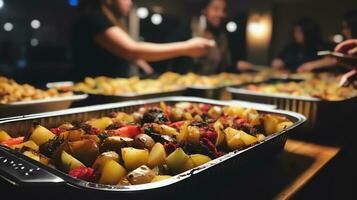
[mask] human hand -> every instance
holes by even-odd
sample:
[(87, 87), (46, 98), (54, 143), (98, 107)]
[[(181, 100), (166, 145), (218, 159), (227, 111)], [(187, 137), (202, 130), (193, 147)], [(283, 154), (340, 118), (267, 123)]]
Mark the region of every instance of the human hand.
[(338, 52), (350, 55), (353, 56), (351, 55), (357, 56), (357, 39), (350, 39), (352, 40), (347, 40), (343, 42), (336, 46), (335, 51)]
[(314, 70), (315, 68), (315, 66), (310, 62), (306, 62), (308, 63), (305, 63), (298, 67), (297, 70), (298, 73), (310, 72)]
[(209, 49), (215, 47), (216, 45), (215, 41), (197, 37), (198, 38), (193, 38), (187, 41), (186, 42), (186, 48), (185, 53), (187, 56), (194, 57), (200, 57), (207, 54)]

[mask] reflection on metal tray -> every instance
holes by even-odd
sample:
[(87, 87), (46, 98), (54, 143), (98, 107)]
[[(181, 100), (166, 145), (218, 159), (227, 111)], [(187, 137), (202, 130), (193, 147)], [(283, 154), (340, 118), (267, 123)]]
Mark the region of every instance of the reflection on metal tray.
[[(270, 109), (257, 109), (262, 113), (271, 113), (283, 115), (287, 117), (295, 124), (284, 131), (269, 136), (263, 141), (242, 150), (237, 150), (229, 153), (219, 158), (213, 160), (203, 165), (175, 176), (169, 179), (155, 183), (131, 186), (111, 186), (91, 183), (72, 178), (66, 174), (55, 169), (45, 166), (26, 157), (14, 151), (0, 147), (0, 160), (6, 160), (6, 162), (0, 162), (0, 171), (6, 178), (19, 185), (23, 185), (30, 184), (31, 186), (44, 185), (55, 185), (62, 184), (67, 187), (75, 187), (79, 190), (110, 193), (118, 195), (127, 196), (140, 194), (157, 195), (161, 196), (167, 192), (180, 190), (185, 190), (189, 191), (194, 184), (202, 184), (202, 178), (209, 178), (213, 175), (217, 175), (232, 169), (236, 170), (245, 163), (280, 152), (284, 146), (288, 135), (304, 122), (305, 118), (301, 115), (293, 112), (281, 111)], [(205, 103), (215, 105), (233, 105), (236, 101), (220, 101), (191, 97), (168, 97), (162, 98), (119, 103), (71, 109), (61, 111), (27, 116), (22, 119), (16, 119), (0, 122), (0, 128), (8, 132), (19, 136), (29, 130), (34, 122), (38, 122), (47, 127), (52, 127), (57, 126), (64, 122), (79, 121), (84, 121), (96, 117), (104, 116), (110, 112), (117, 111), (132, 112), (144, 105), (154, 106), (158, 106), (159, 102), (163, 101), (170, 105), (180, 102), (186, 102)], [(13, 164), (21, 163), (25, 166), (23, 170), (13, 170), (14, 166), (8, 163), (12, 161)], [(29, 176), (25, 175), (30, 169), (36, 170)]]
[[(232, 94), (233, 99), (237, 99), (245, 101), (250, 101), (254, 102), (267, 104), (276, 105), (278, 109), (286, 110), (300, 113), (307, 117), (307, 122), (304, 126), (305, 129), (324, 130), (332, 128), (336, 128), (337, 123), (348, 122), (349, 119), (354, 119), (349, 117), (350, 116), (357, 111), (357, 97), (352, 98), (341, 101), (327, 101), (312, 97), (302, 97), (289, 95), (279, 94), (268, 94), (257, 92), (247, 90), (242, 88), (250, 84), (246, 84), (238, 86), (232, 87), (228, 87), (226, 90)], [(283, 80), (271, 80), (262, 83), (274, 83), (284, 81), (289, 82), (294, 80), (288, 79)], [(260, 83), (254, 83), (257, 84), (262, 84)]]
[(64, 97), (53, 98), (37, 100), (17, 102), (13, 103), (5, 104), (0, 104), (0, 118), (11, 117), (29, 114), (46, 112), (58, 110), (61, 110), (69, 108), (73, 102), (78, 102), (87, 98), (89, 96), (85, 94), (79, 94), (81, 95), (76, 95)]

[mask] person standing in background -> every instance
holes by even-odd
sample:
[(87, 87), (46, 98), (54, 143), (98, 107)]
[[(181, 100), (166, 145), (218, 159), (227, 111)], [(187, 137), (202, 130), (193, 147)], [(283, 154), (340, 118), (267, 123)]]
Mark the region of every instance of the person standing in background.
[[(233, 65), (229, 48), (229, 44), (226, 31), (225, 30), (224, 23), (226, 16), (226, 8), (227, 4), (225, 0), (203, 0), (200, 4), (200, 8), (201, 12), (200, 16), (194, 18), (189, 22), (183, 22), (170, 38), (169, 41), (182, 41), (192, 37), (202, 37), (216, 41), (216, 47), (209, 50), (207, 55), (203, 57), (195, 59), (183, 58), (177, 59), (173, 61), (174, 70), (179, 69), (178, 73), (186, 73), (190, 71), (193, 71), (200, 74), (208, 75), (215, 74), (220, 72), (227, 71), (229, 67)], [(251, 64), (245, 61), (244, 60), (245, 64)], [(196, 67), (192, 68), (192, 66), (200, 66)]]
[(280, 54), (279, 57), (274, 59), (271, 64), (274, 69), (286, 69), (291, 71), (304, 72), (309, 72), (324, 67), (335, 66), (336, 62), (334, 59), (328, 57), (322, 58), (318, 58), (317, 52), (323, 50), (330, 49), (322, 39), (320, 29), (316, 22), (310, 19), (306, 18), (300, 20), (294, 25), (292, 33), (292, 40), (284, 49)]
[(198, 38), (191, 39), (181, 42), (162, 44), (158, 44), (143, 42), (138, 42), (132, 39), (127, 32), (120, 19), (128, 15), (132, 7), (132, 0), (81, 0), (79, 6), (81, 17), (77, 24), (74, 27), (72, 42), (73, 46), (73, 53), (75, 69), (75, 76), (81, 79), (87, 76), (99, 76), (124, 77), (128, 77), (128, 63), (139, 60), (154, 61), (169, 59), (181, 56), (198, 57), (206, 54), (211, 47), (214, 47), (214, 42), (208, 39)]

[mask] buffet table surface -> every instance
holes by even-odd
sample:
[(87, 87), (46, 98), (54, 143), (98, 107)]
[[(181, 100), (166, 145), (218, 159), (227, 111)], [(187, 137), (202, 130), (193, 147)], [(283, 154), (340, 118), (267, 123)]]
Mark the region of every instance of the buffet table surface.
[(227, 190), (219, 199), (226, 199), (233, 195), (239, 191), (243, 191), (243, 199), (247, 198), (256, 199), (290, 199), (298, 195), (303, 196), (298, 193), (315, 180), (316, 178), (321, 189), (326, 189), (331, 186), (331, 182), (324, 182), (317, 179), (332, 179), (328, 177), (324, 171), (331, 171), (331, 163), (341, 150), (340, 147), (327, 146), (296, 140), (289, 139), (286, 144), (284, 151), (274, 158), (269, 161), (261, 164), (262, 166), (247, 172), (248, 174), (242, 176), (237, 180), (236, 184), (231, 185)]

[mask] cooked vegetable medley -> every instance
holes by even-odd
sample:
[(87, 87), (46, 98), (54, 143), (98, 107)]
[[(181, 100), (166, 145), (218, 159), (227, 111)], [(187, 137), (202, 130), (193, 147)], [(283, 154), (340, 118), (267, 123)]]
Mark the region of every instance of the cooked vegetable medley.
[(283, 94), (295, 96), (301, 96), (314, 97), (326, 100), (333, 101), (338, 101), (351, 98), (357, 96), (357, 90), (352, 87), (340, 87), (339, 83), (337, 78), (327, 79), (320, 79), (314, 78), (314, 79), (298, 82), (279, 83), (273, 84), (262, 84), (256, 85), (252, 84), (247, 87), (248, 90), (253, 91), (269, 94)]
[(134, 113), (114, 112), (105, 117), (92, 119), (79, 123), (64, 123), (57, 127), (45, 127), (35, 123), (32, 130), (25, 137), (13, 138), (5, 131), (0, 131), (0, 140), (1, 144), (18, 151), (29, 157), (46, 165), (52, 166), (76, 178), (95, 183), (114, 185), (135, 185), (160, 181), (201, 165), (234, 150), (241, 149), (264, 140), (266, 136), (279, 132), (293, 125), (289, 119), (279, 115), (259, 113), (254, 109), (237, 106), (224, 107), (198, 103), (183, 102), (170, 106), (163, 102), (158, 105), (142, 107)]

